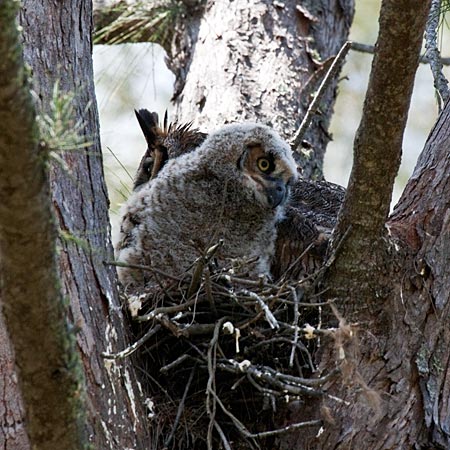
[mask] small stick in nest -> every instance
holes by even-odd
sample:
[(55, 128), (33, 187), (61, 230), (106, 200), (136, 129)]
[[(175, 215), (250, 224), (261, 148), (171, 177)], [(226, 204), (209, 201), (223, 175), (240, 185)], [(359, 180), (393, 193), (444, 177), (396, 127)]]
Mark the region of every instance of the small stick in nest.
[(200, 257), (196, 262), (190, 285), (187, 292), (187, 297), (188, 299), (197, 292), (200, 286), (204, 268), (211, 260), (223, 244), (223, 240), (219, 240), (219, 242), (211, 247), (206, 251), (205, 255)]
[(180, 420), (182, 412), (183, 412), (184, 408), (185, 401), (189, 390), (193, 380), (194, 375), (196, 370), (196, 365), (192, 369), (182, 397), (180, 401), (179, 406), (172, 428), (171, 432), (165, 442), (164, 445), (165, 449), (170, 444), (174, 436)]
[(104, 352), (101, 354), (103, 358), (111, 360), (123, 359), (131, 355), (153, 336), (161, 329), (161, 325), (157, 325), (150, 329), (147, 333), (134, 343), (130, 346), (123, 350), (115, 354), (111, 354)]
[(273, 329), (277, 329), (280, 327), (277, 321), (277, 320), (267, 305), (262, 299), (262, 298), (255, 293), (250, 291), (244, 290), (241, 292), (247, 295), (251, 298), (256, 300), (264, 312), (266, 320), (271, 328)]

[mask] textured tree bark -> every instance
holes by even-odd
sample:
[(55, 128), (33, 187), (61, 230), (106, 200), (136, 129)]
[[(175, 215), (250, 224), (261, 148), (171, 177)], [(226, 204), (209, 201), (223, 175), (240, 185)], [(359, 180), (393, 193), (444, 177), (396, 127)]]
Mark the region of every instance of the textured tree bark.
[[(385, 225), (389, 212), (394, 182), (400, 165), (403, 136), (426, 22), (430, 6), (430, 1), (394, 1), (384, 0), (382, 4), (380, 15), (380, 29), (361, 121), (354, 141), (354, 161), (345, 199), (333, 238), (339, 247), (333, 266), (328, 272), (327, 284), (335, 296), (339, 296), (339, 292), (345, 279), (344, 297), (348, 296), (348, 283), (353, 280), (355, 285), (351, 293), (354, 299), (363, 297), (375, 291), (386, 291), (384, 274), (389, 273), (388, 265), (383, 261), (387, 258), (395, 258), (395, 253), (387, 235)], [(352, 306), (357, 307), (360, 302), (355, 299)], [(381, 273), (374, 277), (375, 272)], [(402, 15), (402, 21), (397, 20)], [(379, 292), (378, 297), (383, 295)]]
[[(86, 440), (84, 426), (84, 399), (81, 389), (82, 379), (79, 356), (76, 352), (73, 332), (69, 328), (65, 314), (67, 309), (59, 289), (55, 254), (56, 230), (52, 220), (50, 197), (45, 171), (46, 156), (38, 151), (38, 140), (35, 113), (25, 70), (16, 21), (18, 5), (7, 0), (0, 5), (1, 75), (0, 80), (0, 196), (2, 200), (0, 206), (1, 298), (5, 321), (1, 320), (0, 324), (8, 328), (1, 332), (6, 339), (3, 345), (6, 351), (4, 376), (3, 383), (7, 400), (16, 395), (11, 383), (13, 368), (11, 360), (14, 353), (18, 370), (17, 376), (26, 414), (26, 428), (33, 448), (39, 449), (61, 447), (69, 449), (78, 449), (84, 447)], [(16, 436), (28, 448), (23, 431)], [(13, 416), (21, 413), (19, 400), (13, 411)], [(15, 350), (8, 348), (8, 333)]]
[[(305, 441), (314, 448), (421, 449), (446, 449), (450, 447), (450, 413), (449, 409), (450, 387), (449, 383), (450, 337), (447, 318), (450, 312), (449, 239), (449, 219), (448, 208), (450, 193), (448, 152), (450, 147), (450, 101), (446, 106), (430, 135), (416, 168), (388, 224), (401, 250), (394, 252), (392, 260), (386, 262), (389, 296), (358, 299), (365, 305), (358, 308), (359, 328), (357, 339), (348, 339), (344, 347), (346, 358), (342, 365), (344, 376), (342, 380), (329, 388), (331, 393), (344, 400), (347, 404), (328, 400), (325, 405), (332, 411), (334, 422), (326, 425), (320, 437), (305, 436)], [(332, 348), (322, 354), (321, 365), (325, 367), (338, 359)], [(313, 403), (310, 407), (314, 410), (324, 406)], [(299, 412), (298, 421), (305, 417)]]
[(450, 310), (450, 275), (448, 269), (450, 260), (449, 205), (450, 198), (449, 165), (448, 153), (450, 148), (450, 100), (446, 105), (429, 137), (413, 174), (393, 214), (389, 226), (399, 235), (412, 251), (413, 275), (404, 281), (403, 289), (407, 291), (405, 318), (412, 334), (417, 342), (412, 355), (416, 365), (416, 386), (421, 390), (423, 414), (429, 441), (438, 448), (449, 448), (450, 444), (450, 363), (450, 333), (447, 320)]
[[(302, 119), (314, 92), (326, 71), (326, 61), (337, 54), (347, 38), (353, 14), (353, 0), (294, 1), (274, 2), (267, 0), (245, 0), (225, 2), (178, 2), (181, 6), (170, 33), (141, 34), (138, 38), (155, 40), (163, 45), (168, 54), (167, 64), (176, 76), (174, 99), (176, 107), (176, 119), (182, 123), (191, 121), (208, 133), (226, 123), (237, 121), (260, 121), (272, 126), (286, 139), (292, 138)], [(328, 128), (336, 93), (337, 79), (333, 79), (323, 99), (319, 111), (305, 137), (306, 145), (296, 156), (306, 178), (321, 178), (323, 158), (326, 146), (330, 139)], [(126, 35), (125, 28), (137, 24), (129, 15), (129, 21), (123, 21), (109, 34), (102, 34), (99, 43), (114, 42), (118, 35)], [(104, 2), (97, 2), (97, 25), (105, 27), (112, 16)], [(116, 2), (115, 9), (120, 9), (121, 2)]]
[[(105, 364), (100, 352), (122, 349), (127, 341), (123, 326), (124, 322), (116, 287), (115, 272), (102, 262), (112, 256), (107, 208), (108, 204), (103, 175), (93, 81), (91, 51), (91, 2), (55, 1), (38, 2), (30, 0), (24, 2), (21, 14), (25, 59), (32, 71), (32, 80), (38, 113), (52, 116), (55, 106), (53, 95), (55, 84), (59, 85), (59, 97), (69, 93), (73, 96), (74, 117), (63, 127), (79, 131), (81, 141), (90, 144), (68, 151), (53, 149), (64, 161), (63, 165), (52, 164), (50, 178), (53, 206), (59, 230), (58, 258), (61, 283), (61, 294), (55, 281), (39, 276), (41, 270), (45, 271), (55, 256), (34, 245), (49, 220), (39, 203), (33, 204), (31, 209), (24, 203), (16, 202), (14, 214), (23, 217), (15, 232), (18, 237), (29, 229), (27, 246), (14, 253), (21, 263), (22, 274), (16, 281), (16, 289), (22, 289), (19, 280), (40, 295), (39, 285), (45, 283), (70, 303), (70, 321), (76, 340), (78, 354), (69, 346), (59, 352), (59, 356), (68, 363), (81, 356), (85, 380), (87, 408), (81, 412), (88, 417), (82, 424), (83, 430), (93, 448), (104, 449), (145, 448), (146, 414), (142, 409), (143, 401), (131, 364)], [(21, 425), (22, 417), (20, 397), (14, 387), (15, 376), (12, 366), (12, 352), (0, 359), (3, 387), (1, 405), (7, 405), (1, 414), (0, 440), (4, 448), (27, 448), (26, 436)], [(16, 179), (12, 167), (1, 165), (1, 187), (8, 188), (10, 197), (26, 185), (26, 200), (31, 201), (47, 186), (42, 166), (36, 166), (37, 162), (20, 163), (17, 158), (20, 145), (14, 149), (2, 146), (10, 160), (16, 157)], [(33, 119), (18, 93), (11, 89), (6, 94), (12, 112), (2, 119), (2, 127), (9, 126), (9, 131), (16, 139), (28, 137), (27, 130), (33, 128)], [(28, 362), (40, 363), (46, 355), (45, 346), (39, 351), (31, 344), (45, 338), (45, 327), (55, 327), (54, 316), (60, 312), (57, 307), (37, 328), (27, 319), (27, 310), (19, 304), (16, 313), (21, 313), (23, 318), (21, 326), (29, 331), (30, 341), (23, 343), (28, 352)], [(53, 426), (51, 437), (44, 445), (30, 430), (31, 423), (26, 423), (33, 448), (82, 448), (66, 444), (77, 419), (63, 426), (50, 418), (41, 431), (46, 432)], [(48, 408), (49, 413), (64, 416), (64, 411), (48, 402), (50, 398), (30, 398), (24, 395), (25, 409)], [(68, 375), (61, 370), (52, 372), (53, 380), (59, 384), (56, 394), (71, 387), (65, 379)], [(9, 326), (11, 305), (6, 305), (2, 286), (2, 299)], [(37, 388), (44, 382), (30, 376), (27, 381)], [(2, 269), (9, 256), (2, 244)], [(33, 302), (32, 292), (21, 291), (25, 300)], [(2, 216), (11, 202), (5, 202), (2, 195)], [(8, 350), (8, 342), (2, 342), (2, 349)], [(6, 270), (2, 276), (15, 274)], [(9, 31), (1, 25), (1, 33)], [(21, 361), (16, 351), (17, 363)]]
[(14, 354), (2, 315), (0, 313), (0, 392), (2, 393), (0, 399), (0, 443), (1, 447), (13, 450), (27, 450), (31, 449), (24, 421), (25, 413), (22, 399), (15, 368), (15, 361)]

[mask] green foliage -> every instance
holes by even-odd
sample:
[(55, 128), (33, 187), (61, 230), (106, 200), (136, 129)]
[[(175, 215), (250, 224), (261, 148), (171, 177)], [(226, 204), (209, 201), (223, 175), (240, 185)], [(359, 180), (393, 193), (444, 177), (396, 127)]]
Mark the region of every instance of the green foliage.
[(185, 7), (183, 2), (175, 0), (163, 0), (152, 2), (140, 2), (136, 4), (131, 9), (127, 6), (122, 6), (118, 9), (119, 15), (116, 20), (99, 31), (94, 40), (95, 44), (106, 40), (110, 44), (118, 44), (128, 42), (156, 42), (164, 46), (169, 42), (171, 34), (175, 27), (175, 23), (185, 12)]
[[(74, 107), (75, 103), (75, 94), (71, 92), (67, 93), (60, 90), (59, 83), (56, 82), (54, 86), (48, 112), (37, 116), (37, 121), (39, 129), (40, 141), (40, 147), (46, 160), (52, 159), (66, 169), (65, 161), (61, 158), (60, 153), (64, 151), (68, 151), (79, 150), (91, 146), (92, 142), (87, 141), (84, 135), (85, 123), (82, 119), (75, 120), (77, 113)], [(89, 108), (90, 104), (86, 107)]]

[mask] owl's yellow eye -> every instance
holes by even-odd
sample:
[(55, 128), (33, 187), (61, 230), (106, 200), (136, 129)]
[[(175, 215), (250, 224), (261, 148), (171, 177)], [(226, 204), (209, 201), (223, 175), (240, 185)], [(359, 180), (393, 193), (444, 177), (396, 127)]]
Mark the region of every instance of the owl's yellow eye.
[(260, 171), (261, 170), (263, 172), (267, 172), (271, 168), (271, 164), (269, 160), (269, 159), (262, 157), (257, 160), (257, 165)]

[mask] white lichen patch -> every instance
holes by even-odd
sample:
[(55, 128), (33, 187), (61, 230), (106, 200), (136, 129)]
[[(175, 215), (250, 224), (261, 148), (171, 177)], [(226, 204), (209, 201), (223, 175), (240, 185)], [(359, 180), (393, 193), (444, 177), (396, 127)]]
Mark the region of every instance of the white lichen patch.
[(146, 398), (144, 402), (144, 404), (148, 410), (148, 415), (147, 415), (149, 419), (153, 419), (154, 418), (156, 414), (155, 409), (155, 404), (152, 399), (148, 398)]
[(226, 334), (230, 334), (230, 335), (234, 333), (234, 327), (233, 325), (229, 320), (222, 325), (222, 331)]
[(128, 308), (132, 317), (137, 317), (138, 313), (142, 306), (142, 303), (146, 296), (147, 295), (144, 294), (140, 295), (134, 295), (129, 297), (128, 300)]
[(316, 329), (314, 327), (307, 323), (304, 327), (304, 337), (307, 339), (312, 339), (315, 337), (314, 333)]
[(133, 415), (133, 430), (136, 431), (137, 429), (137, 423), (139, 419), (138, 418), (137, 411), (136, 400), (129, 373), (127, 369), (124, 370), (124, 375), (125, 387), (129, 398), (132, 411)]

